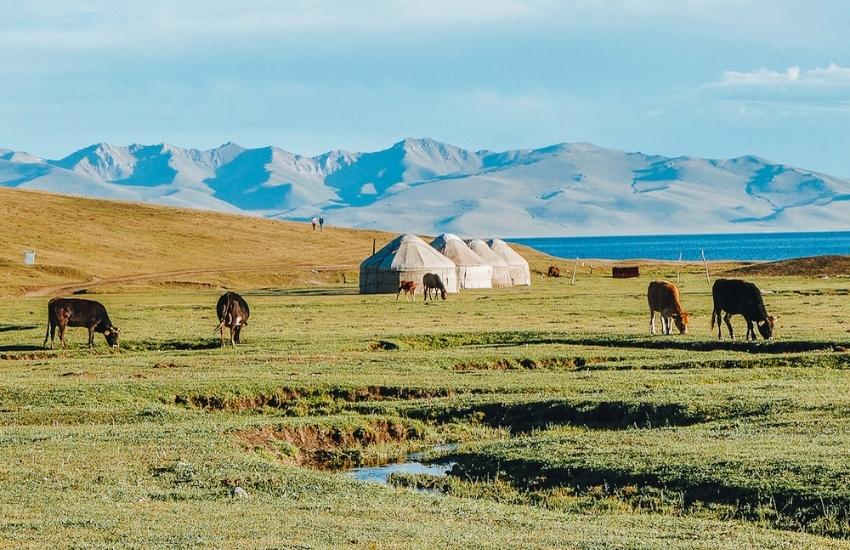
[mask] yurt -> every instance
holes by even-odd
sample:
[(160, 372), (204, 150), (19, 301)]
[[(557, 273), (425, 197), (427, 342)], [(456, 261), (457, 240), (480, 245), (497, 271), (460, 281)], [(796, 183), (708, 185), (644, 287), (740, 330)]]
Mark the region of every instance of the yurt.
[(423, 276), (427, 273), (434, 273), (440, 276), (448, 293), (458, 292), (457, 269), (452, 261), (438, 252), (417, 236), (410, 234), (405, 234), (397, 237), (360, 264), (360, 294), (396, 293), (401, 281), (406, 280), (415, 281), (421, 288)]
[(492, 288), (492, 267), (473, 251), (460, 238), (453, 234), (446, 233), (439, 236), (431, 242), (431, 246), (455, 263), (457, 270), (457, 281), (460, 289), (484, 288)]
[(497, 254), (481, 239), (473, 239), (466, 242), (470, 249), (477, 254), (483, 260), (492, 267), (492, 274), (491, 285), (495, 288), (503, 288), (512, 286), (512, 282), (510, 268), (505, 260)]
[(530, 286), (531, 282), (530, 271), (528, 262), (501, 239), (492, 239), (486, 242), (494, 252), (505, 260), (509, 267), (510, 272), (513, 285), (516, 286), (521, 285)]

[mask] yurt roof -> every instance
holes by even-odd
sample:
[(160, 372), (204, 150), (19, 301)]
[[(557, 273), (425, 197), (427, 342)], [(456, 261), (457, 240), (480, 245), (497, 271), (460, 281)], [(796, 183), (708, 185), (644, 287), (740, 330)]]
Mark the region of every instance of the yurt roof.
[(398, 236), (362, 263), (363, 266), (386, 270), (399, 271), (426, 268), (444, 267), (455, 268), (455, 264), (448, 258), (437, 251), (420, 238), (412, 234), (405, 234)]
[(508, 266), (508, 263), (502, 257), (497, 254), (481, 239), (473, 239), (466, 242), (468, 243), (469, 248), (477, 254), (488, 264), (494, 266)]
[(488, 243), (491, 249), (505, 260), (508, 265), (523, 265), (527, 266), (528, 262), (519, 254), (515, 251), (506, 243), (500, 239), (492, 239), (488, 241)]
[(449, 233), (445, 233), (435, 238), (431, 243), (431, 246), (453, 261), (457, 266), (481, 266), (490, 265), (457, 236)]

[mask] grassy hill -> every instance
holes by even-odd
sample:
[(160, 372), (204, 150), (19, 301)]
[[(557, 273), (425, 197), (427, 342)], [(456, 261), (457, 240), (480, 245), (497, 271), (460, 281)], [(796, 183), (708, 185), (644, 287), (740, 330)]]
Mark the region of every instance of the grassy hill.
[[(709, 323), (712, 302), (701, 264), (683, 266), (680, 287), (692, 321), (687, 335), (648, 336), (645, 285), (656, 276), (677, 280), (675, 264), (641, 262), (641, 278), (614, 280), (602, 261), (580, 266), (577, 282), (535, 275), (532, 287), (465, 291), (444, 301), (411, 303), (388, 295), (356, 295), (356, 264), (391, 234), (330, 228), (320, 235), (305, 225), (245, 217), (0, 190), (3, 221), (0, 274), (4, 293), (59, 291), (88, 284), (121, 329), (121, 349), (84, 347), (85, 329), (69, 329), (70, 349), (43, 350), (46, 296), (38, 294), (0, 302), (0, 547), (208, 548), (712, 548), (850, 548), (850, 394), (839, 389), (850, 385), (847, 278), (749, 274), (763, 289), (768, 310), (779, 318), (776, 342), (742, 343), (743, 321), (733, 320), (740, 341), (718, 340)], [(343, 469), (403, 461), (413, 450), (454, 463), (451, 475), (402, 474), (383, 486), (356, 482)], [(214, 305), (220, 291), (208, 285), (238, 285), (252, 307), (242, 346), (219, 348)], [(536, 272), (553, 262), (569, 272), (574, 264), (523, 250)], [(18, 254), (29, 246), (39, 251), (39, 267), (23, 268)], [(438, 494), (415, 492), (409, 486), (435, 490)]]
[[(32, 292), (52, 293), (96, 284), (100, 286), (136, 284), (261, 287), (321, 284), (340, 282), (356, 283), (359, 263), (371, 253), (374, 238), (379, 248), (395, 236), (391, 233), (330, 227), (326, 226), (324, 232), (314, 232), (309, 224), (282, 221), (204, 211), (89, 199), (36, 192), (0, 188), (0, 217), (6, 230), (0, 233), (0, 295), (16, 295)], [(29, 249), (37, 251), (37, 266), (25, 267), (22, 260), (23, 251)], [(523, 252), (540, 270), (547, 260), (544, 256), (528, 249)]]

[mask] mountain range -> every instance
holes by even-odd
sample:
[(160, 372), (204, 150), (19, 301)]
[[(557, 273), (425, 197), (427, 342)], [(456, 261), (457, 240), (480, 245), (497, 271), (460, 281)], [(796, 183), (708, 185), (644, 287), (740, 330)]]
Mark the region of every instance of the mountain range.
[(165, 144), (117, 146), (102, 143), (85, 147), (57, 161), (0, 148), (0, 185), (82, 196), (145, 202), (299, 220), (322, 214), (329, 224), (431, 234), (449, 232), (471, 236), (548, 236), (713, 233), (769, 231), (847, 230), (850, 217), (850, 181), (752, 156), (718, 160), (689, 157), (668, 157), (607, 149), (584, 143), (554, 145), (538, 149), (498, 152), (469, 150), (433, 140), (407, 138), (384, 150), (363, 153), (335, 150), (310, 158), (275, 147), (245, 148), (231, 142), (210, 150), (186, 149)]

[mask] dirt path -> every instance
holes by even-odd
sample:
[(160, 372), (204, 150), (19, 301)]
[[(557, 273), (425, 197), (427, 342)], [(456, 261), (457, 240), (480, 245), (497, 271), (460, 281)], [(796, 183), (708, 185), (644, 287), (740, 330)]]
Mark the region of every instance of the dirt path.
[(339, 270), (357, 268), (355, 264), (323, 265), (303, 265), (277, 264), (242, 268), (215, 268), (171, 271), (129, 275), (109, 278), (93, 277), (89, 280), (63, 284), (62, 285), (36, 288), (26, 292), (24, 297), (38, 297), (68, 294), (80, 290), (102, 285), (117, 284), (164, 280), (181, 277), (227, 273), (264, 272), (302, 270)]

